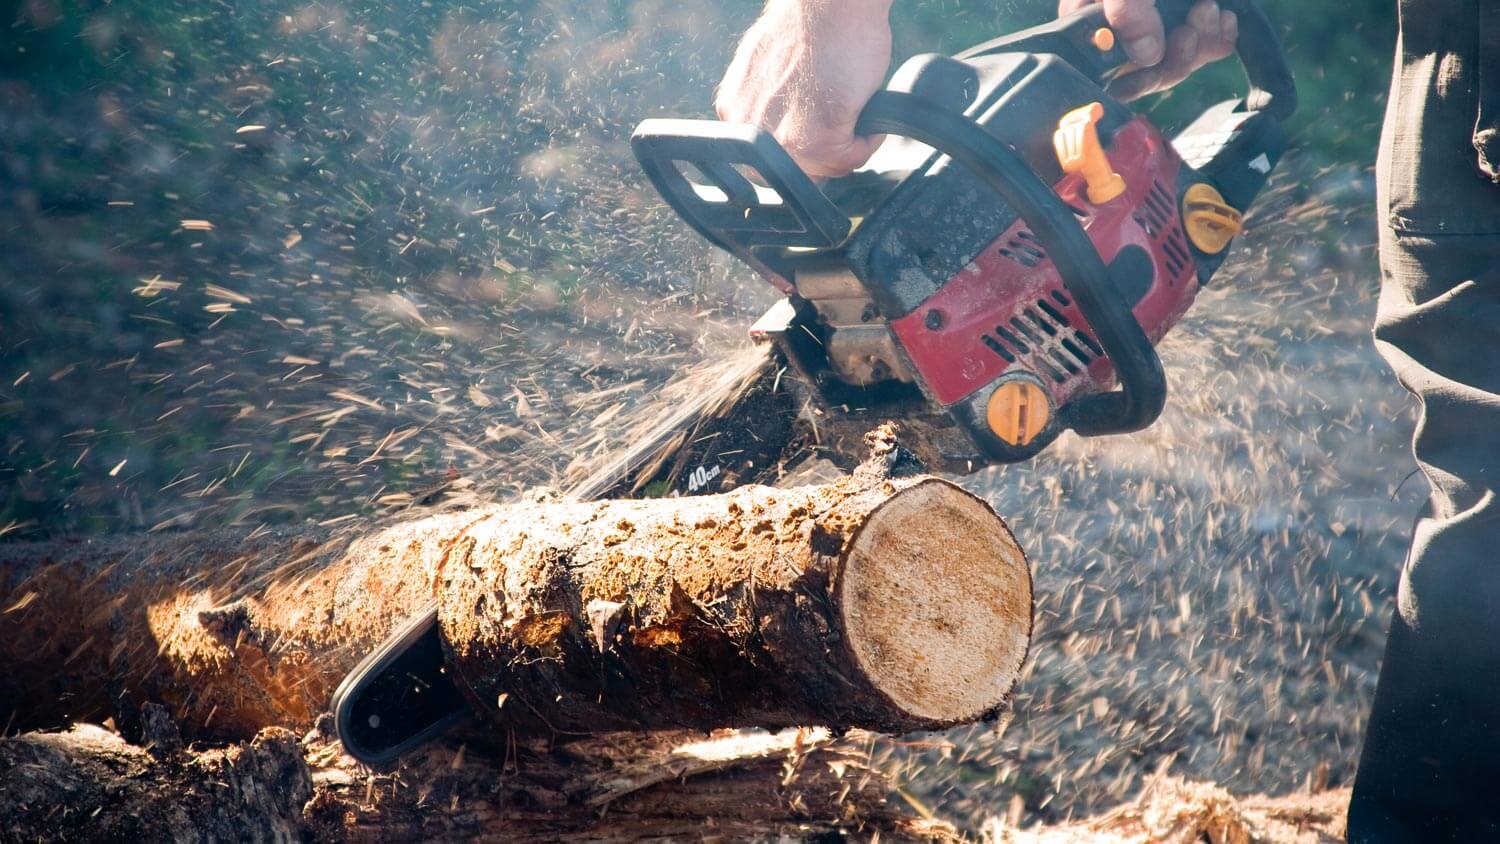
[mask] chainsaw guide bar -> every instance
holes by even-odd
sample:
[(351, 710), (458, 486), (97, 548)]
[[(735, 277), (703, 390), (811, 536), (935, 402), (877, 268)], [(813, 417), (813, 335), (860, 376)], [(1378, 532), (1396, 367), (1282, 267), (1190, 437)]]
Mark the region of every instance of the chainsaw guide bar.
[[(844, 455), (819, 446), (811, 424), (798, 420), (796, 376), (787, 374), (775, 353), (754, 355), (751, 372), (730, 396), (705, 392), (672, 412), (624, 453), (578, 484), (568, 496), (583, 501), (613, 498), (642, 498), (716, 493), (748, 482), (777, 483), (795, 466), (819, 455), (845, 465), (858, 454)], [(469, 718), (472, 709), (448, 672), (438, 625), (438, 607), (435, 601), (418, 612), (348, 674), (334, 693), (331, 706), (338, 736), (349, 755), (370, 766), (382, 769)]]

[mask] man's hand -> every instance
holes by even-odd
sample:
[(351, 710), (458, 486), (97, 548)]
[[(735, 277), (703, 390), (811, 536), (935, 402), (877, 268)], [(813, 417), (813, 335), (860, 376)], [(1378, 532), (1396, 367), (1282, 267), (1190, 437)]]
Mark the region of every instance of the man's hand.
[[(1232, 12), (1220, 10), (1215, 0), (1201, 0), (1192, 7), (1186, 25), (1165, 33), (1162, 21), (1156, 10), (1155, 0), (1102, 0), (1106, 17), (1133, 63), (1142, 69), (1124, 77), (1111, 93), (1127, 100), (1175, 86), (1198, 68), (1228, 56), (1234, 51), (1237, 38), (1237, 16)], [(1101, 0), (1059, 0), (1059, 16), (1069, 14)]]
[(769, 0), (763, 13), (744, 36), (718, 90), (715, 109), (722, 120), (757, 125), (770, 131), (805, 172), (814, 178), (839, 177), (862, 165), (873, 153), (881, 139), (854, 136), (854, 127), (862, 107), (884, 82), (891, 55), (891, 34), (888, 18), (892, 0)]
[[(855, 136), (854, 127), (861, 109), (882, 84), (890, 63), (891, 35), (888, 18), (892, 0), (770, 0), (762, 14), (744, 36), (718, 90), (715, 106), (721, 120), (757, 125), (771, 132), (803, 170), (816, 179), (845, 175), (866, 162), (882, 139)], [(1126, 100), (1173, 86), (1199, 67), (1232, 54), (1237, 36), (1237, 16), (1220, 10), (1215, 0), (1201, 0), (1192, 9), (1186, 25), (1166, 34), (1154, 0), (1102, 0), (1106, 16), (1132, 61), (1142, 69), (1126, 76), (1113, 92)], [(1059, 14), (1068, 14), (1100, 0), (1059, 0)]]

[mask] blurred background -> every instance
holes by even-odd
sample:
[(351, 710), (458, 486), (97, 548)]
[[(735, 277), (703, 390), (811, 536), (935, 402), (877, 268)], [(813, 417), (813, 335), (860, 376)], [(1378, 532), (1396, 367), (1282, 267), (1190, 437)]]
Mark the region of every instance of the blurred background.
[[(713, 87), (757, 4), (700, 0), (273, 2), (31, 0), (0, 5), (0, 538), (334, 521), (399, 512), (441, 489), (494, 500), (554, 482), (620, 442), (667, 378), (735, 347), (772, 293), (748, 271), (713, 253), (661, 207), (630, 159), (627, 136), (641, 117), (709, 115)], [(1041, 604), (1033, 661), (1013, 716), (994, 724), (877, 745), (912, 805), (974, 829), (988, 815), (1057, 818), (1118, 803), (1161, 766), (1251, 792), (1349, 781), (1410, 520), (1426, 491), (1407, 450), (1413, 408), (1373, 352), (1368, 333), (1378, 284), (1371, 172), (1395, 32), (1394, 1), (1265, 2), (1284, 35), (1302, 95), (1293, 145), (1231, 261), (1163, 349), (1173, 391), (1163, 420), (1146, 433), (1090, 442), (1067, 436), (1033, 464), (986, 471), (966, 480), (1006, 515), (1033, 556)], [(1047, 2), (897, 1), (896, 55), (955, 50), (1051, 16)], [(1170, 128), (1238, 88), (1238, 69), (1224, 62), (1142, 107)]]

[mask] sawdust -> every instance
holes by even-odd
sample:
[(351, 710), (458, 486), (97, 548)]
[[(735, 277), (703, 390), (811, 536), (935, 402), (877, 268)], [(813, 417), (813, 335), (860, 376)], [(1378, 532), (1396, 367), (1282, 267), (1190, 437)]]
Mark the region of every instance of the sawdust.
[[(7, 192), (12, 279), (0, 288), (8, 506), (0, 536), (238, 524), (251, 527), (503, 498), (536, 483), (570, 484), (660, 422), (646, 406), (669, 376), (688, 371), (673, 408), (711, 392), (726, 351), (771, 297), (766, 286), (701, 243), (643, 184), (621, 131), (645, 111), (685, 115), (701, 107), (752, 7), (695, 6), (666, 16), (646, 10), (618, 27), (601, 5), (570, 2), (517, 11), (519, 25), (464, 19), (440, 33), (399, 4), (393, 30), (366, 45), (353, 24), (367, 11), (312, 4), (291, 35), (271, 33), (278, 16), (215, 20), (233, 35), (172, 59), (185, 83), (164, 99), (155, 63), (110, 62), (102, 84), (42, 108), (21, 87), (0, 127), (18, 172), (55, 174)], [(1243, 791), (1286, 791), (1322, 759), (1336, 782), (1349, 781), (1410, 519), (1424, 493), (1409, 454), (1410, 406), (1369, 346), (1376, 280), (1372, 181), (1366, 167), (1291, 159), (1281, 167), (1222, 273), (1162, 348), (1171, 385), (1167, 414), (1150, 432), (1086, 443), (1067, 437), (1032, 464), (987, 472), (967, 482), (1010, 520), (1037, 565), (1038, 641), (1008, 729), (966, 728), (893, 747), (882, 760), (911, 793), (967, 826), (1016, 797), (1030, 818), (1062, 819), (1126, 800), (1158, 759), (1177, 754), (1181, 771)], [(442, 103), (351, 79), (349, 110), (288, 108), (327, 89), (329, 58), (359, 54), (365, 68), (402, 72), (401, 55), (461, 57), (418, 81)], [(355, 156), (333, 143), (335, 175), (323, 182), (276, 169), (347, 134), (377, 140)], [(1373, 150), (1375, 130), (1319, 115), (1311, 122)], [(506, 64), (539, 31), (557, 39), (520, 69)], [(16, 613), (46, 607), (25, 588), (0, 601)], [(80, 642), (57, 656), (74, 668), (104, 644)], [(273, 140), (290, 151), (251, 160), (243, 145)], [(339, 616), (359, 642), (370, 614)], [(505, 121), (456, 118), (524, 113), (526, 132)], [(184, 220), (202, 220), (214, 230), (168, 234)], [(548, 178), (503, 175), (507, 160)], [(674, 57), (671, 63), (617, 60), (625, 55)], [(174, 133), (176, 111), (189, 118), (192, 134)]]
[(1350, 793), (1345, 789), (1273, 798), (1262, 796), (1234, 797), (1219, 786), (1160, 776), (1152, 780), (1133, 801), (1098, 816), (1071, 822), (1019, 830), (1003, 819), (993, 819), (982, 829), (986, 844), (1331, 844), (1344, 841), (1345, 815)]

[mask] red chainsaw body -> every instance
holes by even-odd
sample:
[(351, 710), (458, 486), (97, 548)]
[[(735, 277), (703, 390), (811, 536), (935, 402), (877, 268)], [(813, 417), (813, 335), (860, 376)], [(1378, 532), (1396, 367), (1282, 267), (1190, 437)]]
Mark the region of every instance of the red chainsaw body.
[[(1057, 268), (1032, 237), (1023, 220), (1015, 222), (913, 312), (889, 324), (931, 397), (944, 406), (959, 402), (1009, 372), (1022, 369), (1038, 376), (1058, 407), (1078, 395), (1110, 389), (1115, 371), (1065, 288)], [(1172, 146), (1150, 122), (1138, 117), (1119, 129), (1109, 146), (1109, 163), (1125, 178), (1126, 192), (1098, 206), (1088, 202), (1082, 176), (1067, 175), (1053, 185), (1058, 195), (1078, 213), (1086, 234), (1107, 264), (1126, 246), (1139, 246), (1149, 254), (1155, 269), (1150, 284), (1133, 307), (1133, 313), (1154, 344), (1184, 315), (1200, 288), (1195, 262), (1186, 240), (1176, 199), (1181, 161)]]

